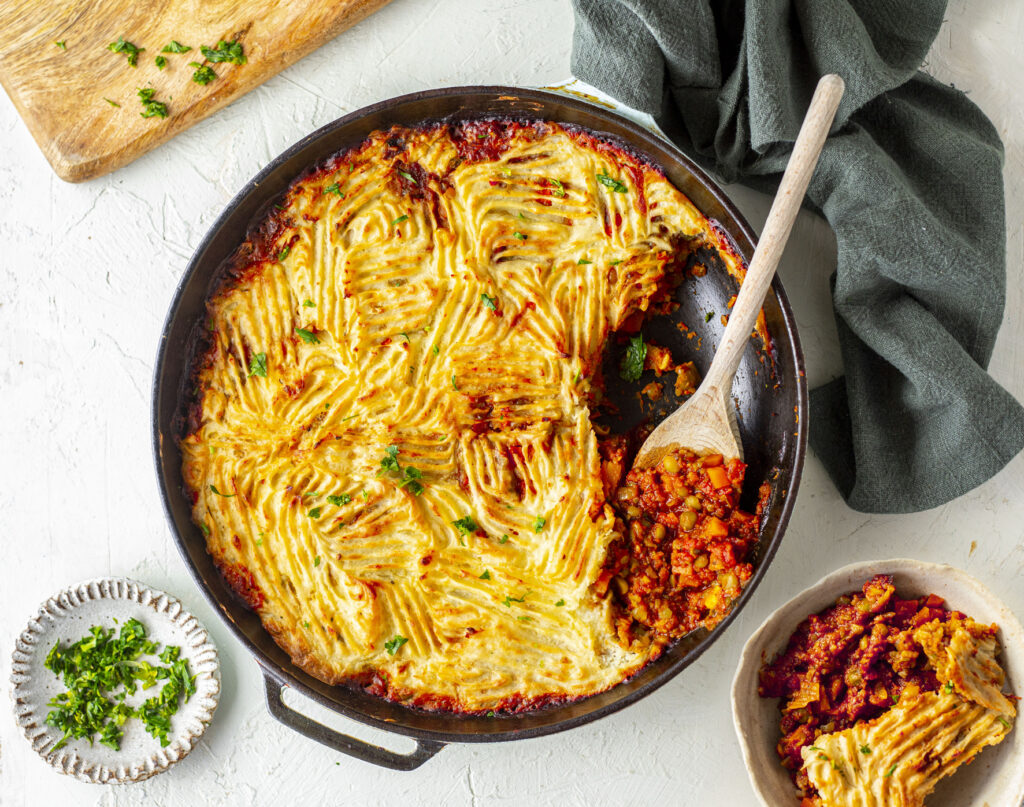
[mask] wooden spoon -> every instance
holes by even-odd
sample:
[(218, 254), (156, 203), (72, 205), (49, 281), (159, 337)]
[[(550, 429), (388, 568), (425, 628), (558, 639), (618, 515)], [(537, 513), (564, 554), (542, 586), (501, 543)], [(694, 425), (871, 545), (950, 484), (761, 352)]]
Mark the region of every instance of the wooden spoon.
[(723, 335), (721, 344), (705, 377), (696, 392), (671, 415), (659, 424), (642, 445), (635, 459), (634, 468), (654, 467), (669, 450), (684, 447), (699, 452), (719, 453), (728, 458), (743, 458), (736, 420), (736, 410), (730, 398), (733, 380), (780, 259), (844, 90), (844, 82), (837, 74), (823, 76), (817, 86), (794, 146), (792, 153)]

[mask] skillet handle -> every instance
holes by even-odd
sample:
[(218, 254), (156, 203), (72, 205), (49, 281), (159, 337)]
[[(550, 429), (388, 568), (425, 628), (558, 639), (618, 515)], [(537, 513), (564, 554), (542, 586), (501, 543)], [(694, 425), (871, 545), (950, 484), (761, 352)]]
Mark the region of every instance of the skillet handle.
[(416, 739), (417, 748), (411, 754), (400, 754), (335, 731), (294, 710), (285, 704), (282, 697), (284, 687), (268, 675), (264, 675), (267, 706), (272, 716), (284, 725), (313, 740), (340, 752), (369, 763), (399, 771), (412, 771), (424, 764), (445, 747), (445, 743), (427, 740)]

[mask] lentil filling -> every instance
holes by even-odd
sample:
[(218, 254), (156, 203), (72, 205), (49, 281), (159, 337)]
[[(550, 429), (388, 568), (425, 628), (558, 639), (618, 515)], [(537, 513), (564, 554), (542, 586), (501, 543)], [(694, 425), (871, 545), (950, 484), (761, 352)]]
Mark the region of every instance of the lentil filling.
[(631, 469), (613, 495), (624, 523), (619, 527), (623, 537), (610, 545), (605, 566), (594, 587), (600, 597), (611, 587), (616, 607), (616, 630), (623, 645), (652, 638), (663, 645), (700, 627), (711, 628), (728, 614), (732, 604), (752, 575), (754, 567), (747, 560), (758, 540), (760, 518), (770, 493), (769, 484), (762, 485), (756, 514), (744, 512), (738, 506), (746, 465), (738, 459), (725, 460), (720, 453), (698, 454), (686, 448), (668, 453), (655, 468)]

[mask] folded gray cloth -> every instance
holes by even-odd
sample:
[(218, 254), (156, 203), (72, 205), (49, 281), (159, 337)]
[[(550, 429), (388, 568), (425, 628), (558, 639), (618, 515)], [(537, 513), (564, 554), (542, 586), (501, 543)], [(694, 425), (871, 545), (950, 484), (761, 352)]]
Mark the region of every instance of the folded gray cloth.
[(833, 71), (845, 79), (847, 91), (808, 192), (809, 202), (829, 220), (838, 241), (838, 268), (833, 280), (833, 301), (846, 376), (811, 392), (810, 443), (851, 507), (868, 512), (910, 512), (937, 506), (977, 486), (1001, 469), (1024, 446), (1024, 408), (986, 373), (1005, 302), (1005, 233), (1001, 143), (990, 121), (961, 93), (917, 71), (942, 22), (946, 2), (895, 3), (890, 0), (750, 0), (746, 3), (699, 0), (574, 0), (576, 20), (572, 62), (574, 75), (633, 107), (651, 114), (686, 153), (727, 182), (738, 181), (773, 193), (819, 76)]

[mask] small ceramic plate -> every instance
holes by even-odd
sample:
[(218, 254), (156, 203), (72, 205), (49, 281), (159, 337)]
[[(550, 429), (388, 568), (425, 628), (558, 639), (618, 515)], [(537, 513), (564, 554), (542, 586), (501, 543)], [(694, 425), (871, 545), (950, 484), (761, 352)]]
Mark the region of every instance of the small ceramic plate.
[[(905, 559), (860, 562), (841, 568), (798, 595), (770, 615), (746, 643), (733, 681), (732, 702), (734, 724), (754, 791), (765, 807), (799, 807), (799, 798), (787, 772), (781, 765), (775, 748), (780, 737), (778, 700), (758, 696), (758, 672), (763, 662), (783, 650), (796, 627), (810, 615), (831, 606), (839, 596), (859, 589), (873, 574), (892, 574), (897, 592), (902, 598), (933, 593), (945, 599), (949, 607), (961, 611), (981, 623), (997, 623), (1000, 629), (1001, 663), (1007, 675), (1007, 685), (1017, 695), (1024, 695), (1024, 630), (1009, 609), (972, 577), (952, 567)], [(985, 805), (989, 807), (1020, 807), (1024, 798), (1024, 734), (1018, 725), (1000, 745), (983, 750), (973, 761), (942, 781), (927, 801), (927, 807), (962, 807), (966, 805)]]
[[(140, 781), (166, 769), (189, 753), (210, 723), (220, 692), (219, 663), (216, 649), (202, 625), (173, 596), (124, 578), (102, 578), (79, 583), (46, 600), (18, 638), (12, 660), (11, 691), (17, 722), (34, 749), (54, 768), (85, 782), (109, 784)], [(174, 714), (167, 747), (146, 732), (140, 720), (127, 720), (119, 751), (82, 738), (70, 740), (60, 749), (52, 750), (63, 733), (45, 723), (50, 698), (66, 690), (58, 677), (43, 666), (47, 654), (59, 639), (65, 645), (85, 637), (93, 625), (116, 629), (132, 616), (144, 624), (149, 639), (163, 646), (177, 645), (195, 677), (196, 692)], [(133, 705), (160, 690), (138, 690), (138, 697), (128, 699)]]

